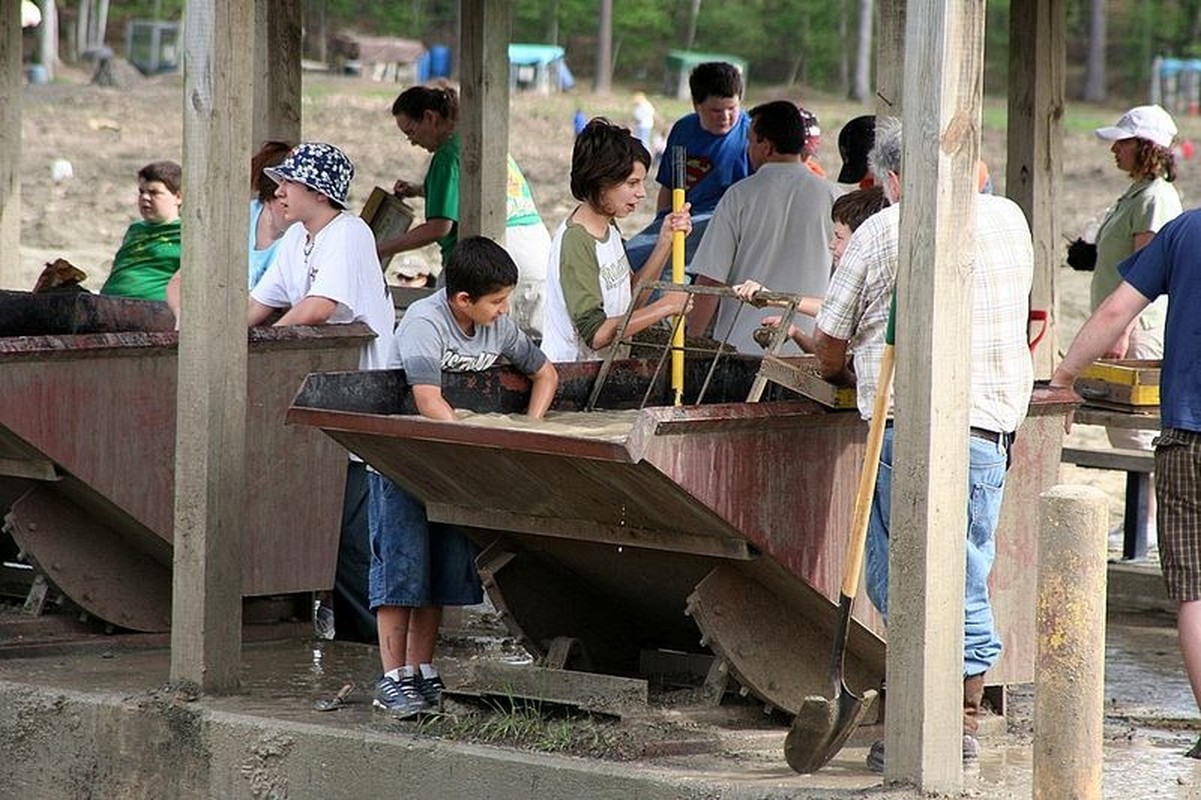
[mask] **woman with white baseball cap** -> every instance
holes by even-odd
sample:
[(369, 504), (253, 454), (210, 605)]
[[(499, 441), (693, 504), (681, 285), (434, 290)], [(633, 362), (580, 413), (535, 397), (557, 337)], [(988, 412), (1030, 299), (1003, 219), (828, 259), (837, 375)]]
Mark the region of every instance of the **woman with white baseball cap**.
[[(1118, 268), (1122, 262), (1151, 241), (1160, 228), (1182, 212), (1181, 198), (1172, 183), (1177, 175), (1172, 145), (1178, 130), (1170, 114), (1158, 105), (1145, 105), (1129, 109), (1114, 125), (1095, 129), (1097, 138), (1110, 143), (1117, 168), (1129, 176), (1132, 182), (1104, 217), (1096, 236), (1097, 257), (1090, 290), (1090, 307), (1093, 312), (1122, 281)], [(1162, 298), (1149, 306), (1105, 356), (1112, 358), (1157, 359), (1163, 355), (1163, 336), (1167, 297)], [(1109, 428), (1108, 433), (1112, 446), (1152, 451), (1152, 441), (1157, 432)], [(1148, 501), (1147, 522), (1150, 534), (1154, 535), (1155, 508), (1153, 495)]]

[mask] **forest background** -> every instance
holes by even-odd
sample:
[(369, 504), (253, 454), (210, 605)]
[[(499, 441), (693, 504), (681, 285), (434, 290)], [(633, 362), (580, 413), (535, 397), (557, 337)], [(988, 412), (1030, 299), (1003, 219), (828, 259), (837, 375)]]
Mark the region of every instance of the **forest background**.
[[(625, 84), (656, 88), (662, 79), (665, 54), (673, 48), (730, 54), (746, 59), (750, 81), (805, 88), (865, 101), (872, 90), (873, 33), (878, 27), (875, 0), (515, 0), (512, 41), (557, 44), (566, 48), (568, 65), (576, 77), (588, 82), (595, 78), (602, 5), (611, 5), (612, 79)], [(1144, 99), (1150, 82), (1155, 56), (1201, 57), (1201, 0), (1066, 0), (1068, 98), (1095, 101)], [(415, 0), (383, 3), (372, 0), (303, 0), (306, 57), (321, 60), (328, 37), (340, 31), (415, 39), (430, 45), (457, 42), (458, 0)], [(107, 41), (119, 50), (126, 19), (181, 19), (184, 0), (70, 0), (58, 4), (60, 27), (67, 42), (84, 41), (73, 34), (78, 19), (95, 21), (99, 5), (108, 19)], [(1007, 80), (1009, 0), (987, 2), (985, 90), (991, 94), (1004, 94)]]

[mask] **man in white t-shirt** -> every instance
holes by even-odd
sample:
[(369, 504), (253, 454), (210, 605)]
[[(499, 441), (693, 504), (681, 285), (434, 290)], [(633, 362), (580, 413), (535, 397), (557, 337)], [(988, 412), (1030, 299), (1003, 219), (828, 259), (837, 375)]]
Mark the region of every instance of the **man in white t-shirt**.
[[(361, 218), (345, 211), (348, 190), (354, 174), (353, 164), (340, 149), (325, 143), (301, 143), (277, 166), (263, 171), (279, 184), (277, 195), (289, 228), (278, 244), (278, 255), (250, 294), (248, 325), (263, 324), (276, 310), (287, 309), (275, 325), (311, 325), (365, 322), (377, 336), (361, 348), (358, 369), (385, 369), (395, 320), (394, 306), (379, 263), (373, 232)], [(339, 638), (375, 641), (375, 621), (367, 602), (370, 559), (367, 522), (367, 477), (365, 463), (352, 457), (348, 468), (334, 597), (335, 624)]]

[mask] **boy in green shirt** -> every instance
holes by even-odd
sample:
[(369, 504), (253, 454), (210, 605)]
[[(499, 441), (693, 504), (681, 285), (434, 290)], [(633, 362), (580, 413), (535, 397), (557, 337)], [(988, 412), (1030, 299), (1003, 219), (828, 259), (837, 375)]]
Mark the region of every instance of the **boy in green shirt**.
[(110, 274), (101, 290), (101, 294), (140, 299), (166, 301), (166, 285), (179, 268), (181, 255), (179, 210), (182, 204), (182, 173), (180, 165), (173, 161), (158, 161), (144, 166), (138, 173), (138, 204), (142, 219), (131, 224), (115, 257)]

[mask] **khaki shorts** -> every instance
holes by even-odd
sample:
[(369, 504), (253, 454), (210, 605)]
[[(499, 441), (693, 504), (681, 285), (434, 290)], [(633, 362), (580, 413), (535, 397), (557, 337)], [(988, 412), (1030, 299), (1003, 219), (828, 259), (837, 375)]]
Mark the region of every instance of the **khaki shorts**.
[(1155, 481), (1158, 510), (1157, 529), (1160, 561), (1169, 596), (1179, 602), (1201, 600), (1201, 432), (1166, 428), (1155, 441)]

